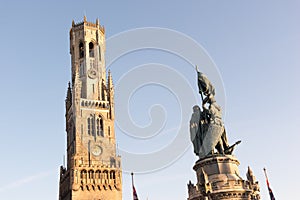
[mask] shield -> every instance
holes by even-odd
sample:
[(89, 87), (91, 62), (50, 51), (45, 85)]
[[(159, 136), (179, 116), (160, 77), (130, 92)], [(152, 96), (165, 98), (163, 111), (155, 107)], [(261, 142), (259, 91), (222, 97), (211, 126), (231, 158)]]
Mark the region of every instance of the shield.
[(206, 156), (212, 152), (213, 152), (215, 147), (219, 141), (224, 130), (224, 127), (211, 123), (208, 128), (207, 132), (204, 137), (202, 145), (199, 152), (199, 157), (202, 158)]

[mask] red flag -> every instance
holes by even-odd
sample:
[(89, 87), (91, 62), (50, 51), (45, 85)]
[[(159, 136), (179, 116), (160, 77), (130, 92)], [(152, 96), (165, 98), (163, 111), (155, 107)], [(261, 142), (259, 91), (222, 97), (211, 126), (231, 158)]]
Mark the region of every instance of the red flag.
[(138, 198), (134, 185), (133, 186), (133, 200), (138, 200)]
[(271, 188), (270, 187), (270, 186), (266, 172), (266, 171), (265, 167), (264, 169), (266, 180), (267, 185), (270, 197), (271, 200), (275, 200), (275, 198)]
[(133, 193), (133, 200), (138, 200), (138, 198), (136, 190), (134, 186), (133, 177), (133, 173), (131, 173), (132, 177), (132, 181)]

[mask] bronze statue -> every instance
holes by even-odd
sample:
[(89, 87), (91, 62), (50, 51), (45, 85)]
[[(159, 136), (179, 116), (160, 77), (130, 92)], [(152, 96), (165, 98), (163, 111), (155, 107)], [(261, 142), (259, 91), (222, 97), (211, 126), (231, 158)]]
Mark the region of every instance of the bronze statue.
[(199, 92), (201, 96), (202, 100), (202, 111), (198, 105), (193, 107), (193, 113), (190, 122), (190, 131), (191, 141), (193, 142), (194, 150), (195, 154), (202, 158), (216, 153), (219, 154), (232, 154), (235, 146), (241, 142), (239, 141), (231, 146), (228, 143), (227, 136), (224, 125), (222, 119), (222, 115), (221, 108), (216, 102), (215, 97), (215, 89), (207, 77), (196, 68), (198, 76), (198, 84)]

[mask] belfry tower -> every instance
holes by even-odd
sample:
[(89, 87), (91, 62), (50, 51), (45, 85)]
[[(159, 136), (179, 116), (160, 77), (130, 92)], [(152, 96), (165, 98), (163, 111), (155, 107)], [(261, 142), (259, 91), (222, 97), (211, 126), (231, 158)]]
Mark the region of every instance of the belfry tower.
[(76, 24), (72, 21), (72, 27), (70, 30), (70, 49), (72, 69), (72, 80), (69, 84), (65, 103), (66, 109), (67, 155), (67, 165), (60, 168), (59, 196), (59, 200), (122, 200), (122, 180), (121, 161), (120, 156), (116, 155), (116, 145), (114, 127), (114, 90), (111, 75), (109, 71), (106, 78), (105, 57), (105, 29), (100, 24), (98, 18), (95, 23), (88, 22), (84, 16), (84, 21)]

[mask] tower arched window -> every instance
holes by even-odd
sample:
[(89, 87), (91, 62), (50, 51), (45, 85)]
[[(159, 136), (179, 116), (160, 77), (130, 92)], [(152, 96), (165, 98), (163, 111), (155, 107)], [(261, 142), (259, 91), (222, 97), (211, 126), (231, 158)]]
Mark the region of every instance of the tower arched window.
[(108, 171), (106, 170), (104, 171), (103, 172), (104, 177), (102, 178), (107, 179), (109, 178), (108, 173)]
[(91, 41), (89, 44), (89, 57), (94, 57), (94, 45)]
[(92, 119), (92, 135), (95, 136), (95, 120), (93, 116)]
[(91, 116), (87, 118), (87, 129), (88, 135), (96, 136), (100, 136), (104, 137), (103, 125), (103, 121), (102, 116), (98, 115), (100, 116), (91, 115)]
[(94, 172), (95, 171), (91, 170), (89, 172), (89, 179), (94, 179)]
[(92, 131), (92, 129), (91, 126), (92, 128), (91, 124), (92, 122), (90, 121), (92, 121), (90, 116), (87, 120), (88, 124), (88, 135), (91, 135)]
[(99, 116), (98, 118), (97, 116), (96, 123), (97, 136), (102, 136), (103, 137), (104, 136), (103, 131), (103, 121), (101, 116)]
[(110, 179), (115, 179), (115, 171), (111, 171), (110, 174)]
[(79, 57), (82, 58), (84, 57), (84, 44), (81, 42), (80, 41), (79, 48)]
[(80, 176), (80, 177), (84, 183), (86, 182), (87, 178), (87, 171), (86, 170), (82, 170)]
[(101, 171), (99, 170), (97, 170), (95, 174), (95, 179), (100, 179), (101, 177), (100, 178)]
[(92, 115), (87, 119), (88, 127), (88, 135), (96, 136), (95, 135), (95, 119), (93, 115)]

